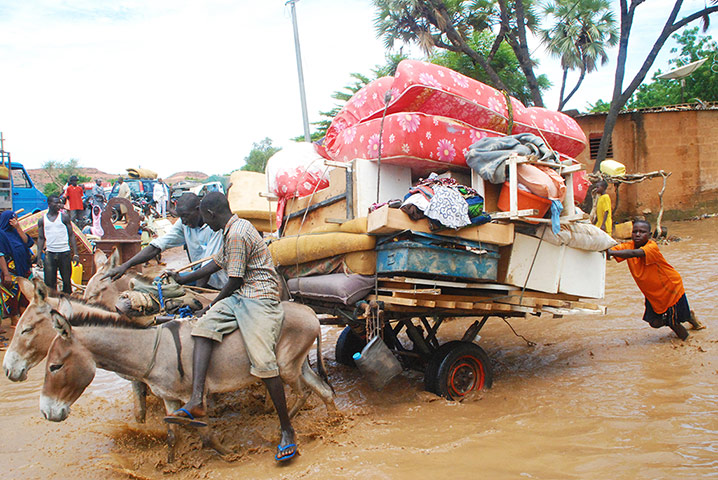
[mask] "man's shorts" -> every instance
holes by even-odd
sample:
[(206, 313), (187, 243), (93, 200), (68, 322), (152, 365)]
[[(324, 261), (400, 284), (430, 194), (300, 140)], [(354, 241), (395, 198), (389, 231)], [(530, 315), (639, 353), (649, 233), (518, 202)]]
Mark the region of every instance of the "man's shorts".
[(192, 336), (204, 337), (218, 342), (222, 341), (223, 336), (234, 332), (238, 327), (242, 335), (251, 364), (250, 373), (258, 378), (271, 378), (279, 375), (275, 351), (284, 318), (284, 312), (279, 301), (266, 298), (253, 299), (243, 297), (236, 293), (231, 296), (221, 300), (214, 305), (197, 321), (192, 330)]
[(690, 307), (685, 293), (673, 306), (669, 307), (667, 311), (661, 314), (656, 313), (647, 299), (645, 301), (645, 308), (643, 320), (649, 323), (654, 328), (659, 328), (665, 326), (669, 326), (684, 322), (690, 322), (691, 316)]

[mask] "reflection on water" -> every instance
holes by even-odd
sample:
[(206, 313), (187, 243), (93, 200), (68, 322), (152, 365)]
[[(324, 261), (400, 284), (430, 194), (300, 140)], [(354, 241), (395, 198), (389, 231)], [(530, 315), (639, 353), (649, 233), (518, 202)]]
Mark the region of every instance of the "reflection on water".
[[(714, 312), (718, 263), (716, 256), (718, 219), (671, 224), (671, 232), (685, 240), (662, 247), (665, 257), (682, 273), (690, 302), (709, 329), (691, 334), (688, 342), (680, 342), (669, 329), (652, 330), (642, 320), (643, 300), (625, 265), (608, 264), (606, 296), (607, 316), (596, 316), (510, 320), (516, 331), (538, 344), (530, 348), (501, 321), (492, 319), (482, 332), (481, 343), (495, 364), (495, 387), (460, 404), (446, 402), (422, 391), (423, 377), (415, 372), (406, 372), (380, 393), (366, 388), (356, 372), (333, 363), (333, 345), (339, 329), (324, 327), (324, 350), (339, 405), (352, 419), (345, 430), (337, 430), (326, 436), (305, 434), (308, 423), (327, 417), (322, 407), (303, 412), (304, 436), (300, 427), (301, 456), (288, 468), (277, 469), (268, 450), (228, 463), (209, 456), (198, 472), (211, 478), (309, 478), (435, 478), (440, 476), (502, 478), (565, 479), (619, 479), (698, 478), (718, 476), (718, 353), (718, 324)], [(39, 418), (37, 400), (43, 372), (38, 366), (25, 384), (14, 384), (0, 379), (0, 432), (0, 461), (7, 478), (127, 478), (106, 468), (109, 459), (131, 469), (143, 450), (128, 454), (115, 433), (133, 422), (129, 385), (112, 374), (99, 372), (89, 392), (79, 400), (67, 422), (54, 425)], [(458, 320), (446, 323), (440, 332), (444, 339), (460, 338), (468, 322)], [(162, 478), (166, 475), (152, 464), (142, 465), (140, 478)], [(246, 419), (240, 411), (236, 420), (241, 435), (252, 435), (251, 429), (241, 430)], [(197, 469), (177, 471), (176, 478), (197, 478)], [(158, 456), (163, 448), (154, 442), (146, 450)], [(161, 429), (157, 414), (147, 428)]]

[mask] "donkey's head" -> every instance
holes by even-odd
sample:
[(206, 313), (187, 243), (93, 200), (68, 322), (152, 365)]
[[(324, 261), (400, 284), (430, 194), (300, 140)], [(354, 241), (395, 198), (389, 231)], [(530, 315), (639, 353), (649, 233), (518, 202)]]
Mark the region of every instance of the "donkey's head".
[(129, 278), (125, 276), (116, 281), (114, 281), (109, 278), (103, 278), (110, 270), (120, 264), (120, 257), (118, 251), (115, 249), (109, 258), (100, 250), (95, 253), (94, 258), (96, 272), (90, 279), (87, 284), (83, 298), (103, 306), (114, 309), (115, 303), (121, 292), (127, 289)]
[(49, 349), (44, 382), (40, 399), (40, 409), (45, 419), (57, 422), (65, 420), (69, 415), (71, 406), (81, 395), (94, 378), (96, 370), (95, 362), (89, 350), (73, 337), (72, 327), (67, 319), (72, 316), (72, 307), (66, 299), (60, 299), (57, 310), (52, 310), (53, 327), (58, 334), (53, 341)]
[(6, 375), (11, 381), (24, 381), (27, 377), (27, 371), (39, 363), (45, 356), (56, 333), (52, 327), (50, 316), (52, 308), (48, 300), (48, 289), (42, 281), (37, 279), (32, 282), (19, 276), (18, 281), (22, 294), (31, 301), (20, 318), (11, 342), (3, 360), (3, 368)]
[[(60, 298), (48, 296), (48, 289), (41, 280), (36, 279), (31, 282), (23, 278), (17, 278), (24, 296), (31, 300), (19, 321), (10, 345), (4, 358), (3, 365), (6, 376), (13, 381), (22, 381), (26, 379), (28, 370), (34, 367), (45, 357), (56, 334), (52, 322), (52, 310), (58, 306)], [(72, 299), (73, 321), (84, 318), (92, 318), (109, 321), (117, 321), (125, 318), (118, 313), (90, 304), (78, 299)]]

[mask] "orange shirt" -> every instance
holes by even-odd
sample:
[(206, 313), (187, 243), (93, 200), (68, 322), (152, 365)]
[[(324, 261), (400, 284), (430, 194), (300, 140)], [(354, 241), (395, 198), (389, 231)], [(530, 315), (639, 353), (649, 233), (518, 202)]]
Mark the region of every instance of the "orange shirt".
[(82, 198), (84, 191), (84, 187), (68, 185), (65, 194), (68, 204), (69, 210), (83, 210), (83, 205)]
[[(626, 259), (630, 271), (636, 283), (657, 314), (661, 314), (677, 303), (685, 293), (681, 276), (664, 258), (654, 240), (649, 240), (647, 244), (640, 248), (645, 251), (645, 257), (638, 257), (625, 259), (614, 257), (618, 263)], [(633, 240), (616, 245), (612, 250), (629, 250), (635, 248)]]

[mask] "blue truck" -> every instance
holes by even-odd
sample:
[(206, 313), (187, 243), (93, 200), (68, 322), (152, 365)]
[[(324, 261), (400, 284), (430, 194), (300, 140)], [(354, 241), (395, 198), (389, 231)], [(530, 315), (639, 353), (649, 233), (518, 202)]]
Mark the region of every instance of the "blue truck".
[(4, 151), (2, 144), (2, 137), (0, 134), (0, 211), (12, 209), (20, 215), (36, 212), (47, 208), (47, 198), (42, 192), (38, 190), (22, 164), (11, 161), (9, 152)]

